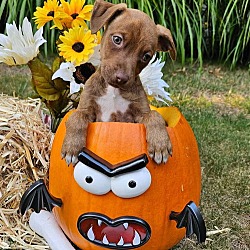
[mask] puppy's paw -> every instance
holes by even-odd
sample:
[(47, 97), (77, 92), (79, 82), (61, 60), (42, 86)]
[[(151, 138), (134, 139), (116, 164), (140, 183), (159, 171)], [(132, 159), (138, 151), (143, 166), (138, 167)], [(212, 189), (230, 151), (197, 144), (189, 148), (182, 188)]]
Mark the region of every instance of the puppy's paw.
[(162, 130), (152, 134), (148, 135), (147, 140), (149, 156), (154, 160), (157, 164), (166, 163), (170, 155), (171, 157), (172, 155), (172, 147), (168, 134), (166, 130)]
[(82, 150), (84, 146), (84, 144), (76, 141), (75, 139), (67, 140), (65, 139), (63, 143), (61, 153), (61, 157), (64, 158), (67, 164), (68, 165), (72, 164), (74, 167), (78, 161), (78, 156), (79, 154)]

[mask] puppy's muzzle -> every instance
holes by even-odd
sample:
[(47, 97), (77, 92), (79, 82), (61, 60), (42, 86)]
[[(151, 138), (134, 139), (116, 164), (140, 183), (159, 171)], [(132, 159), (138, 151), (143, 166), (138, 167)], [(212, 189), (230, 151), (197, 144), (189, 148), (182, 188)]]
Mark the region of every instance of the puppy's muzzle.
[(121, 72), (116, 72), (115, 75), (115, 77), (117, 84), (124, 84), (129, 80), (129, 76), (125, 73)]

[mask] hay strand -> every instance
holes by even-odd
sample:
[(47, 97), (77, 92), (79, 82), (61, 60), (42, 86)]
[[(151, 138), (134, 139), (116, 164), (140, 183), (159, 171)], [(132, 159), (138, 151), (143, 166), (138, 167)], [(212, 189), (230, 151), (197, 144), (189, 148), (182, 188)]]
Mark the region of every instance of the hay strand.
[(43, 123), (40, 116), (41, 107), (41, 103), (39, 99), (20, 100), (16, 98), (4, 95), (0, 95), (0, 172), (1, 170), (0, 180), (0, 249), (23, 249), (36, 250), (49, 249), (47, 243), (40, 237), (33, 232), (28, 225), (28, 221), (30, 212), (28, 212), (26, 216), (22, 217), (18, 212), (20, 200), (23, 194), (32, 183), (36, 180), (47, 177), (49, 162), (49, 156), (51, 147), (51, 143), (53, 135), (48, 128)]

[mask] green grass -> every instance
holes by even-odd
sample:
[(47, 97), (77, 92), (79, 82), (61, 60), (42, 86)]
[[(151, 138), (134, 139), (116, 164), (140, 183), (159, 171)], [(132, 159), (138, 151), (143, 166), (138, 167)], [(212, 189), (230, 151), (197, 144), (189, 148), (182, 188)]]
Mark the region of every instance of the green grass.
[[(250, 121), (248, 116), (244, 112), (228, 113), (228, 108), (225, 109), (212, 103), (201, 103), (198, 101), (192, 101), (180, 107), (191, 125), (196, 135), (199, 147), (203, 177), (203, 184), (201, 205), (201, 209), (206, 221), (207, 230), (230, 228), (230, 232), (222, 235), (215, 235), (211, 237), (205, 249), (249, 249), (249, 215), (250, 211), (249, 194), (250, 157), (249, 156), (250, 144), (249, 146), (250, 138), (249, 134), (250, 126)], [(190, 249), (191, 245), (196, 249), (193, 244), (187, 242), (182, 249)], [(239, 248), (237, 244), (243, 245)]]
[(201, 73), (194, 67), (182, 69), (183, 68), (170, 67), (166, 73), (166, 78), (171, 86), (174, 105), (180, 108), (193, 129), (197, 139), (200, 153), (203, 181), (203, 185), (201, 201), (201, 210), (205, 218), (208, 231), (212, 230), (230, 228), (229, 232), (210, 236), (206, 246), (199, 247), (195, 245), (193, 241), (185, 240), (175, 249), (250, 249), (250, 243), (249, 231), (250, 225), (250, 196), (250, 132), (250, 87), (249, 83), (250, 77), (250, 72), (246, 70), (240, 70), (231, 71), (223, 69), (218, 72), (218, 66), (205, 66)]
[(12, 96), (18, 96), (22, 98), (33, 97), (37, 96), (36, 95), (36, 94), (31, 86), (31, 76), (29, 68), (25, 65), (26, 66), (9, 67), (3, 64), (0, 64), (0, 93), (4, 93)]
[[(245, 69), (240, 69), (231, 71), (218, 65), (204, 65), (202, 72), (198, 67), (192, 66), (187, 66), (183, 67), (178, 64), (173, 64), (167, 63), (165, 71), (165, 77), (170, 86), (170, 91), (174, 101), (173, 105), (177, 106), (183, 113), (193, 129), (198, 142), (201, 161), (202, 173), (202, 184), (201, 211), (206, 222), (206, 226), (208, 231), (219, 229), (227, 229), (231, 230), (209, 236), (206, 245), (197, 246), (195, 242), (195, 236), (190, 239), (185, 239), (173, 249), (177, 250), (204, 249), (214, 250), (218, 249), (223, 250), (245, 250), (250, 248), (250, 239), (249, 235), (250, 221), (250, 154), (250, 95), (250, 71)], [(0, 64), (0, 90), (10, 95), (14, 92), (23, 97), (33, 93), (29, 86), (30, 76), (27, 66), (9, 68)]]

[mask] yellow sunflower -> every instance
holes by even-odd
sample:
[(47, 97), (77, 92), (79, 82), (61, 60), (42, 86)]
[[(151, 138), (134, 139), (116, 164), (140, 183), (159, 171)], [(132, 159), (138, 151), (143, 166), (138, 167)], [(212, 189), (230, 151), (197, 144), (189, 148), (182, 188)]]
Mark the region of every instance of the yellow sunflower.
[(70, 28), (78, 26), (82, 26), (86, 29), (88, 28), (86, 23), (85, 22), (85, 21), (89, 21), (91, 17), (91, 12), (93, 8), (93, 5), (88, 5), (84, 6), (85, 2), (85, 0), (71, 0), (71, 2), (70, 3), (65, 1), (66, 0), (61, 0), (62, 11), (60, 14), (60, 16), (63, 20), (66, 27), (66, 28)]
[(57, 26), (60, 30), (61, 29), (63, 28), (61, 23), (60, 20), (60, 12), (61, 6), (60, 8), (58, 0), (48, 0), (44, 2), (44, 6), (41, 8), (42, 7), (37, 7), (35, 12), (34, 13), (35, 24), (36, 24), (38, 29), (45, 25), (48, 22), (53, 21), (55, 25), (53, 27)]
[(87, 62), (90, 57), (94, 52), (94, 48), (97, 44), (95, 42), (95, 36), (91, 34), (90, 30), (86, 31), (86, 30), (83, 26), (79, 26), (73, 28), (68, 31), (64, 31), (64, 35), (62, 35), (58, 38), (60, 39), (62, 43), (58, 45), (59, 51), (60, 51), (59, 55), (63, 57), (67, 62), (71, 62), (75, 64), (76, 67), (82, 63)]

